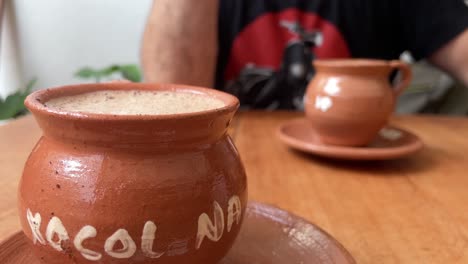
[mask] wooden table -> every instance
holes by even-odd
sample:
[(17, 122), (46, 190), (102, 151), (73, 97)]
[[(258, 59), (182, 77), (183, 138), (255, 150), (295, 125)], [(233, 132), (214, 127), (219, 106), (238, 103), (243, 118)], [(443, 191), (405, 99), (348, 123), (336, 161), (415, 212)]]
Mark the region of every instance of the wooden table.
[[(410, 263), (468, 263), (468, 119), (460, 118), (426, 117), (407, 116), (393, 118), (392, 123), (414, 132), (421, 136), (428, 146), (421, 152), (405, 160), (370, 162), (356, 162), (334, 161), (303, 154), (290, 150), (276, 138), (274, 131), (281, 122), (300, 115), (296, 113), (283, 113), (247, 112), (238, 114), (231, 132), (240, 152), (248, 173), (250, 199), (270, 203), (291, 211), (321, 226), (341, 242), (361, 264)], [(16, 190), (23, 164), (34, 144), (40, 136), (40, 131), (30, 116), (0, 127), (0, 241), (20, 230), (16, 208)]]

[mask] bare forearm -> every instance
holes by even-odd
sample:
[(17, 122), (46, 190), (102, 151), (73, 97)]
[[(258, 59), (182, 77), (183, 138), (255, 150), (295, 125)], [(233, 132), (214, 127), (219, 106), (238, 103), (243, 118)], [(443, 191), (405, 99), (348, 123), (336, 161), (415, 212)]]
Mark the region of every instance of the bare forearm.
[(213, 87), (215, 71), (217, 52), (217, 36), (218, 0), (155, 0), (144, 34), (141, 56), (145, 80), (151, 82), (178, 83)]
[(449, 43), (443, 47), (430, 57), (430, 61), (444, 70), (463, 83), (468, 87), (468, 28), (456, 38)]

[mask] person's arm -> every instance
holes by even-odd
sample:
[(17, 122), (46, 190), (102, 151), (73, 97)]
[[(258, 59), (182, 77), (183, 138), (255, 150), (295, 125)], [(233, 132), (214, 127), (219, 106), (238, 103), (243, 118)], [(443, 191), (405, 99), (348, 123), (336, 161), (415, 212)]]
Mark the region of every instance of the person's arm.
[(146, 82), (175, 83), (214, 87), (214, 81), (217, 55), (218, 15), (218, 0), (154, 0), (152, 9), (148, 19), (144, 35), (141, 56), (144, 77)]
[(467, 29), (453, 40), (448, 43), (435, 52), (429, 57), (429, 61), (442, 69), (446, 71), (454, 77), (461, 81), (468, 87), (468, 29)]
[(397, 1), (391, 1), (398, 7), (394, 11), (399, 20), (399, 36), (403, 49), (409, 50), (416, 59), (427, 59), (440, 68), (461, 81), (468, 85), (467, 66), (468, 68), (468, 7), (464, 0), (450, 0), (446, 1), (434, 0), (401, 0)]

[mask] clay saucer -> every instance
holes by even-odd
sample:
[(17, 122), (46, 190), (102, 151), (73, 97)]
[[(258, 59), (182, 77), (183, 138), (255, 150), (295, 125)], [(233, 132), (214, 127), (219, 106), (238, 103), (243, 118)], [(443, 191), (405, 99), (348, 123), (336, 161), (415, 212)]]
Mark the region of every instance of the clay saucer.
[(331, 158), (355, 160), (385, 160), (405, 157), (418, 151), (423, 148), (423, 143), (417, 136), (406, 130), (393, 126), (389, 126), (382, 129), (374, 140), (368, 146), (362, 147), (353, 147), (326, 145), (322, 143), (314, 133), (308, 120), (304, 117), (287, 121), (278, 128), (278, 136), (282, 141), (292, 148), (298, 150), (308, 153)]
[[(319, 264), (356, 264), (348, 252), (332, 237), (316, 226), (300, 218), (278, 208), (260, 203), (250, 203), (247, 208), (245, 220), (240, 233), (233, 248), (220, 264), (244, 264), (248, 263), (263, 264)], [(0, 244), (0, 258), (3, 264), (40, 264), (32, 254), (26, 237), (20, 232)]]

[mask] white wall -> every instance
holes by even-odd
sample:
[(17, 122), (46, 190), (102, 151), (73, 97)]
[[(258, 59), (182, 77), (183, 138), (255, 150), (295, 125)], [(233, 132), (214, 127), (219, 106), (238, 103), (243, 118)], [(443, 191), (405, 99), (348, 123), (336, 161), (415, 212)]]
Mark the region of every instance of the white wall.
[(0, 61), (0, 96), (3, 97), (12, 92), (33, 77), (39, 78), (35, 89), (80, 82), (73, 75), (81, 66), (101, 67), (116, 63), (139, 63), (139, 56), (140, 42), (146, 19), (152, 0), (48, 0), (44, 1), (30, 0), (6, 0), (7, 4), (1, 40)]

